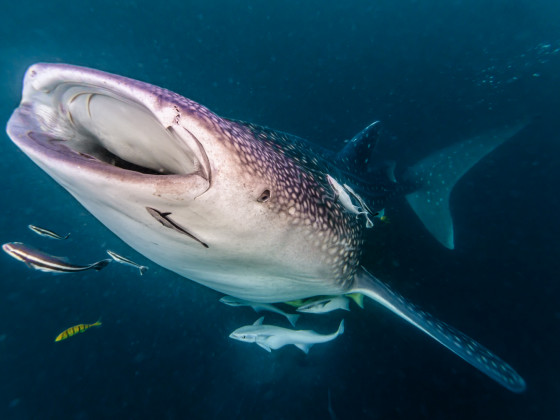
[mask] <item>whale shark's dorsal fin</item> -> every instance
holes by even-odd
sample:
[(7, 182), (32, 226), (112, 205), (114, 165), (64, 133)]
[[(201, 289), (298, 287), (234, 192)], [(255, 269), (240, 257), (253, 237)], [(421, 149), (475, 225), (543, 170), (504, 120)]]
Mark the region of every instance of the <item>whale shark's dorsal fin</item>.
[(371, 156), (377, 143), (379, 137), (380, 121), (375, 121), (369, 125), (353, 137), (337, 155), (337, 165), (347, 169), (356, 174), (362, 176), (366, 174), (368, 169), (368, 165), (371, 160)]
[(264, 318), (264, 317), (265, 316), (261, 317), (254, 322), (253, 325), (262, 325)]
[(405, 196), (408, 202), (428, 230), (441, 244), (450, 249), (454, 249), (454, 235), (453, 224), (449, 206), (449, 197), (454, 186), (465, 173), (490, 152), (515, 135), (526, 126), (526, 122), (514, 126), (477, 136), (450, 146), (431, 155), (409, 168), (404, 177), (405, 181), (415, 184), (418, 189)]

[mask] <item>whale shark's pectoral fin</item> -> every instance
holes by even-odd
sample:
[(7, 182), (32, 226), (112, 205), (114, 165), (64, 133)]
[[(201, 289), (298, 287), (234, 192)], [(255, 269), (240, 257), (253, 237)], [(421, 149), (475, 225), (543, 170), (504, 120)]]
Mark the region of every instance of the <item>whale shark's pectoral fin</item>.
[(511, 366), (480, 344), (466, 335), (452, 327), (438, 320), (429, 314), (420, 310), (406, 300), (400, 295), (394, 292), (390, 288), (361, 267), (355, 277), (355, 284), (349, 293), (359, 292), (381, 304), (402, 318), (427, 334), (501, 385), (510, 390), (517, 393), (523, 392), (526, 388), (525, 381)]
[(408, 202), (428, 230), (441, 244), (450, 249), (454, 249), (454, 235), (453, 224), (449, 206), (449, 200), (452, 189), (465, 173), (489, 153), (516, 134), (528, 124), (524, 122), (514, 126), (480, 135), (450, 146), (427, 157), (408, 169), (405, 175), (405, 180), (416, 185), (419, 189), (405, 196)]
[(256, 343), (257, 345), (265, 350), (270, 353), (272, 351), (270, 347), (264, 343), (260, 342), (257, 341)]
[(307, 344), (299, 343), (294, 345), (301, 350), (306, 354), (308, 354), (309, 350), (313, 345), (314, 344)]

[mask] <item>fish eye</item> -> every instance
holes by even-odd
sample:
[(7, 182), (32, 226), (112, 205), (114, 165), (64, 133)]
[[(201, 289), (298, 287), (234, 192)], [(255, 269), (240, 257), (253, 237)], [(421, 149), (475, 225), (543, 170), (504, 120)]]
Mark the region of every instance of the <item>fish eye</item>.
[(271, 193), (269, 189), (265, 189), (261, 194), (257, 200), (257, 201), (262, 203), (267, 201), (270, 199)]
[(241, 336), (242, 339), (246, 339), (246, 336), (244, 335)]

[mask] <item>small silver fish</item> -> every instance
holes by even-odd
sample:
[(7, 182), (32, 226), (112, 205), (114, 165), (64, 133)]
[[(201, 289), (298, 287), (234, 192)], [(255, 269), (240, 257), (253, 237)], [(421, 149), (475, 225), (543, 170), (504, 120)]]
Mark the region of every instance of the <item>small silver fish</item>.
[(28, 228), (37, 234), (41, 236), (53, 239), (62, 240), (66, 239), (70, 236), (70, 232), (64, 236), (62, 236), (50, 230), (43, 228), (30, 224), (29, 223)]
[(148, 267), (136, 263), (129, 259), (114, 252), (110, 250), (107, 250), (107, 254), (112, 257), (112, 259), (120, 263), (134, 267), (139, 269), (140, 273), (140, 275), (141, 275), (145, 274), (143, 273), (148, 270)]
[(111, 259), (102, 260), (85, 266), (80, 266), (67, 263), (61, 258), (52, 256), (43, 252), (28, 246), (20, 242), (3, 243), (2, 248), (7, 254), (16, 259), (23, 262), (29, 267), (44, 272), (67, 273), (77, 272), (92, 269), (98, 271), (107, 266)]
[(230, 296), (224, 296), (219, 301), (227, 305), (236, 307), (241, 306), (249, 306), (253, 308), (256, 312), (265, 311), (276, 313), (285, 317), (294, 327), (300, 315), (294, 314), (289, 314), (285, 312), (271, 304), (252, 302), (247, 301)]
[(319, 314), (331, 312), (340, 309), (344, 310), (349, 311), (349, 299), (342, 295), (337, 296), (330, 296), (309, 301), (307, 301), (301, 306), (297, 310), (298, 312)]

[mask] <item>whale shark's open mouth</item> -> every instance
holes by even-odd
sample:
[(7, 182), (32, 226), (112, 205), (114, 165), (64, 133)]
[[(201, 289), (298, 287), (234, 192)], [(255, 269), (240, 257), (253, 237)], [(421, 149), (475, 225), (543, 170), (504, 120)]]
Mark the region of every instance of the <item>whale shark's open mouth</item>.
[(66, 139), (65, 145), (74, 151), (117, 167), (147, 174), (174, 175), (184, 175), (200, 172), (205, 173), (207, 169), (201, 164), (205, 160), (199, 157), (196, 152), (205, 152), (196, 138), (191, 139), (199, 146), (197, 151), (188, 147), (175, 130), (163, 128), (153, 115), (139, 104), (133, 103), (104, 94), (92, 93), (70, 88), (66, 90), (60, 103), (66, 114), (68, 125), (71, 130), (71, 137)]
[(78, 160), (83, 165), (100, 169), (99, 163), (112, 166), (116, 170), (133, 171), (138, 175), (181, 176), (197, 174), (210, 183), (211, 173), (209, 161), (203, 146), (194, 134), (179, 123), (181, 113), (178, 107), (169, 105), (155, 95), (142, 95), (140, 90), (124, 90), (118, 80), (107, 83), (93, 83), (89, 80), (54, 78), (42, 74), (37, 77), (31, 69), (26, 78), (26, 87), (21, 105), (8, 127), (8, 131), (18, 131), (16, 138), (41, 154), (55, 152), (58, 159)]

